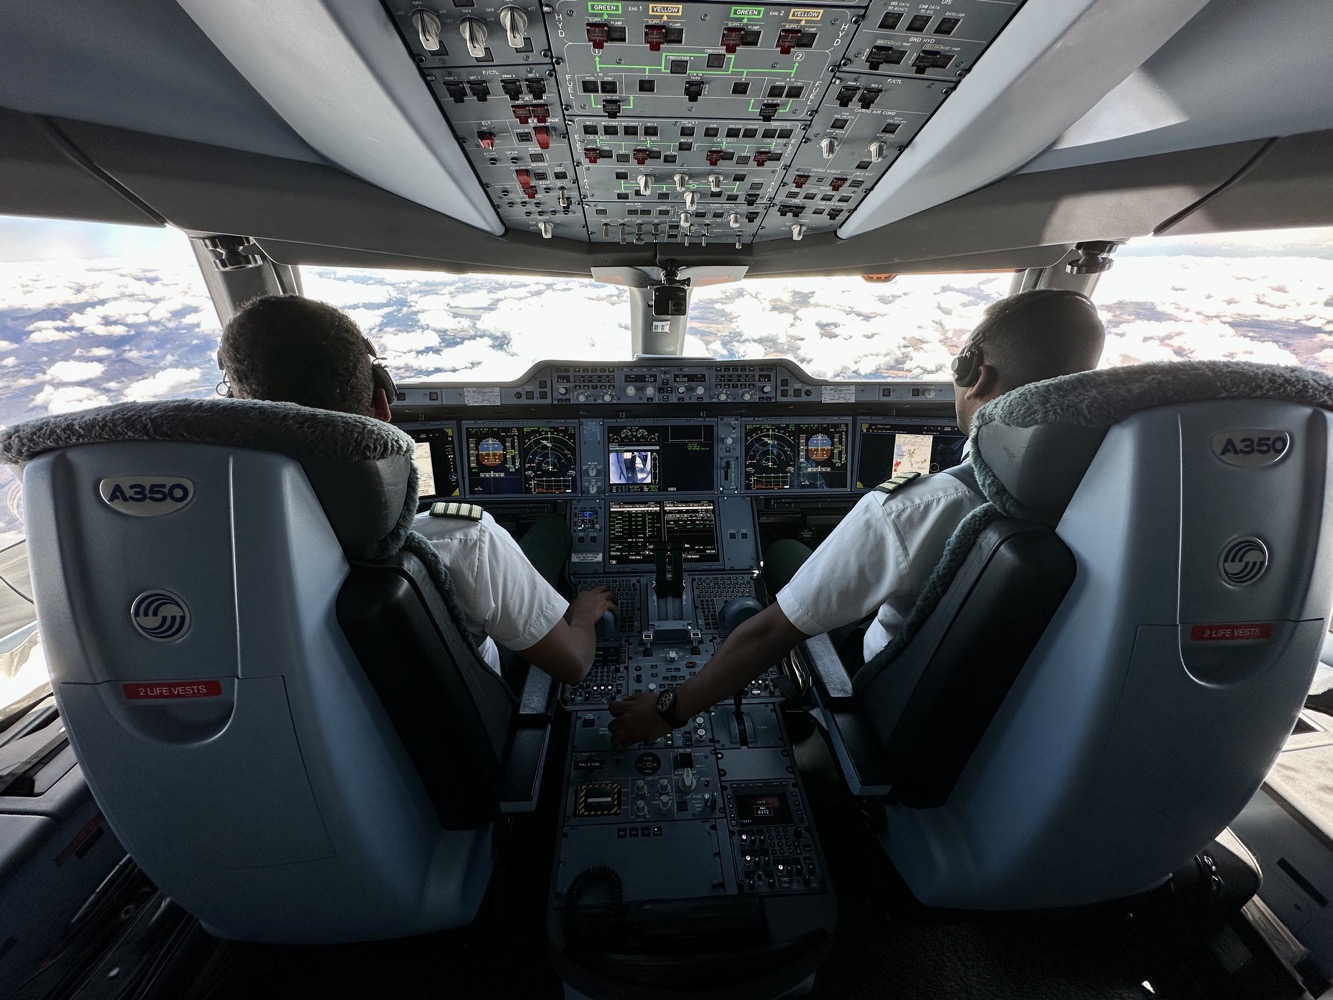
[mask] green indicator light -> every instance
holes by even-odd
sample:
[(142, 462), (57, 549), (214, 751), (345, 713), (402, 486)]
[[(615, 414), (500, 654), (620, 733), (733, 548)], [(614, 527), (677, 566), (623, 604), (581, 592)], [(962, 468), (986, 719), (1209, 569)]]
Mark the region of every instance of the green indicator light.
[(760, 7), (732, 7), (730, 17), (736, 19), (762, 18), (764, 15), (764, 8)]
[(594, 14), (602, 14), (619, 16), (621, 13), (621, 4), (617, 2), (588, 2), (588, 12)]

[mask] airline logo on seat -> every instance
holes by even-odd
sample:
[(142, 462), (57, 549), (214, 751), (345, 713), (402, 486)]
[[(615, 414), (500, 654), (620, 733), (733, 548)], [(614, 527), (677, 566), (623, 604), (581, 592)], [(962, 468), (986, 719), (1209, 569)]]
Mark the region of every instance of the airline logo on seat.
[(1252, 467), (1272, 464), (1280, 460), (1287, 452), (1291, 444), (1290, 435), (1280, 430), (1263, 429), (1259, 430), (1240, 430), (1217, 432), (1212, 437), (1212, 451), (1222, 462), (1240, 467)]
[(1243, 537), (1230, 542), (1224, 549), (1219, 562), (1220, 572), (1227, 583), (1237, 587), (1251, 584), (1258, 580), (1265, 572), (1269, 563), (1269, 553), (1263, 542), (1254, 537)]
[(152, 590), (140, 594), (131, 605), (131, 619), (136, 629), (147, 638), (157, 641), (173, 641), (184, 636), (190, 628), (191, 618), (188, 607), (182, 598), (166, 590)]

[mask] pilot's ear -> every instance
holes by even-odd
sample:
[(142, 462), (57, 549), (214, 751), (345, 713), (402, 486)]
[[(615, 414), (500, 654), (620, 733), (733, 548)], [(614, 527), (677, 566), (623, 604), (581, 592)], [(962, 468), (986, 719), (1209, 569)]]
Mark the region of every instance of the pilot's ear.
[(387, 422), (391, 422), (391, 414), (390, 405), (385, 390), (378, 387), (375, 390), (372, 406), (372, 415), (381, 420)]
[(984, 363), (979, 366), (976, 382), (967, 388), (966, 397), (984, 402), (994, 398), (1001, 393), (999, 374), (996, 368)]

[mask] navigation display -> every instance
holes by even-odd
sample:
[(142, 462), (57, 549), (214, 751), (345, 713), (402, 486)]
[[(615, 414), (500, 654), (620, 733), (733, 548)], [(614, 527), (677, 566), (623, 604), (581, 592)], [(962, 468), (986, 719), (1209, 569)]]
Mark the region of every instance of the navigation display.
[(744, 463), (744, 489), (752, 491), (846, 489), (848, 484), (848, 454), (849, 422), (768, 423), (749, 423), (745, 428)]
[(413, 429), (411, 434), (416, 443), (413, 460), (419, 472), (419, 495), (422, 499), (457, 496), (460, 488), (454, 425), (424, 429)]
[(576, 428), (571, 423), (521, 426), (464, 425), (468, 495), (569, 494), (577, 491), (577, 467)]
[(679, 553), (683, 562), (715, 562), (720, 559), (716, 526), (716, 510), (712, 500), (690, 501), (611, 501), (609, 514), (607, 564), (621, 566), (652, 565), (659, 551)]
[(960, 463), (966, 439), (953, 425), (914, 426), (888, 423), (860, 422), (860, 440), (856, 482), (856, 488), (870, 489), (897, 475), (914, 472), (925, 474), (948, 469)]
[(607, 425), (608, 459), (608, 483), (611, 493), (710, 492), (715, 490), (714, 425), (701, 424), (626, 425)]

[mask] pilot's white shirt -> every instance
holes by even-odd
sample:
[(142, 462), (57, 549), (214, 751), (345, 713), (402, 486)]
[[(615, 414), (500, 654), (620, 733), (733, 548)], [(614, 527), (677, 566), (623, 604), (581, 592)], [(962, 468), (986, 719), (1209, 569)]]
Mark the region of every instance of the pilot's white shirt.
[(500, 670), (497, 642), (513, 650), (526, 649), (544, 637), (565, 613), (570, 604), (538, 573), (509, 532), (497, 524), (489, 512), (483, 512), (480, 522), (464, 518), (417, 515), (413, 528), (431, 540), (448, 568), (470, 637), (487, 663), (495, 670)]
[(863, 650), (866, 662), (889, 643), (925, 587), (954, 530), (967, 514), (985, 501), (952, 475), (927, 475), (891, 493), (873, 491), (864, 496), (799, 569), (775, 598), (780, 608), (796, 628), (811, 636), (860, 620), (879, 608), (864, 637)]

